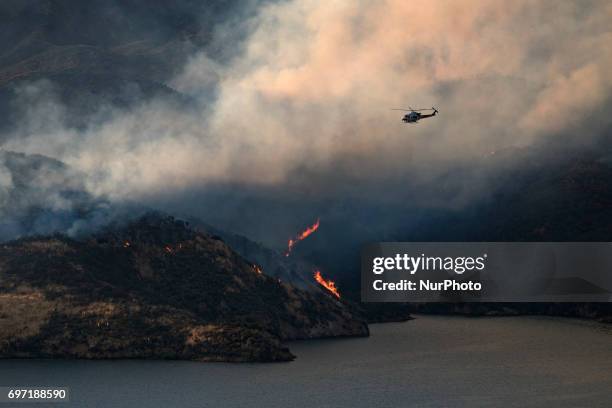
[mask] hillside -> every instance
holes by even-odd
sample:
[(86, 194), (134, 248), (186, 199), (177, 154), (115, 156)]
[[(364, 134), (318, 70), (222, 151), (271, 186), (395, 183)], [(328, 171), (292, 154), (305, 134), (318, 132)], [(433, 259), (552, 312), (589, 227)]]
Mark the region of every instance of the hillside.
[(0, 353), (2, 357), (135, 358), (173, 358), (209, 361), (275, 361), (292, 359), (292, 355), (281, 343), (285, 340), (337, 336), (368, 335), (367, 325), (351, 306), (323, 291), (306, 292), (259, 272), (256, 266), (247, 262), (219, 239), (190, 229), (186, 224), (171, 217), (151, 214), (122, 227), (110, 227), (100, 233), (77, 240), (61, 236), (29, 238), (6, 243), (0, 249)]
[(191, 225), (197, 229), (220, 237), (234, 250), (244, 258), (256, 263), (265, 269), (269, 275), (280, 279), (302, 289), (310, 291), (315, 290), (319, 290), (319, 286), (313, 278), (313, 271), (317, 269), (316, 265), (298, 256), (287, 257), (283, 253), (269, 248), (244, 236), (219, 229), (193, 217), (189, 219)]
[[(612, 153), (606, 144), (598, 151), (569, 152), (549, 160), (538, 159), (538, 150), (523, 153), (509, 152), (508, 156), (514, 160), (514, 169), (498, 173), (489, 196), (461, 209), (438, 212), (435, 216), (423, 217), (422, 222), (408, 231), (397, 232), (404, 240), (459, 241), (606, 241), (611, 240), (612, 210)], [(477, 169), (486, 174), (488, 167), (486, 162)]]
[(8, 1), (0, 3), (0, 113), (4, 119), (0, 125), (0, 142), (5, 133), (22, 124), (32, 104), (46, 97), (64, 106), (64, 126), (84, 127), (113, 109), (124, 110), (155, 99), (163, 99), (175, 103), (186, 103), (186, 97), (169, 87), (170, 80), (180, 74), (187, 60), (198, 51), (205, 50), (221, 58), (225, 51), (213, 42), (215, 27), (224, 23), (239, 13), (247, 13), (250, 7), (233, 0), (219, 0), (204, 2), (181, 0), (173, 2), (132, 0), (119, 2), (85, 2), (74, 0), (28, 0), (24, 1)]

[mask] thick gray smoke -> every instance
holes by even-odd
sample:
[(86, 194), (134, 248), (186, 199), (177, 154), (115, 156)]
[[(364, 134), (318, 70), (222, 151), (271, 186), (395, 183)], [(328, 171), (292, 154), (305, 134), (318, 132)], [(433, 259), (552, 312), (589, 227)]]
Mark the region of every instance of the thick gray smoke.
[[(104, 118), (79, 129), (66, 126), (67, 116), (48, 82), (30, 83), (20, 90), (28, 108), (17, 129), (4, 139), (3, 149), (53, 157), (84, 175), (83, 189), (93, 197), (106, 197), (114, 203), (137, 202), (153, 203), (228, 223), (233, 228), (249, 230), (262, 237), (273, 213), (290, 214), (300, 226), (324, 207), (333, 212), (354, 201), (364, 202), (364, 207), (387, 206), (398, 208), (404, 203), (426, 206), (460, 206), (487, 192), (489, 180), (483, 175), (466, 172), (462, 178), (451, 179), (447, 175), (476, 161), (492, 159), (498, 152), (558, 139), (562, 143), (575, 138), (586, 144), (609, 124), (609, 119), (588, 122), (609, 103), (612, 86), (612, 4), (607, 1), (474, 1), (466, 2), (433, 1), (418, 5), (399, 0), (370, 2), (293, 0), (262, 5), (254, 16), (227, 22), (214, 30), (214, 46), (233, 50), (220, 59), (203, 50), (194, 54), (167, 85), (190, 98), (189, 109), (158, 97), (124, 111), (106, 108)], [(438, 106), (441, 115), (413, 126), (400, 122), (401, 113), (389, 108)], [(2, 175), (0, 185), (11, 182)]]
[(42, 156), (0, 151), (0, 241), (32, 234), (39, 234), (43, 235), (61, 232), (74, 236), (94, 231), (101, 226), (116, 219), (123, 219), (124, 215), (106, 201), (98, 197), (92, 197), (86, 191), (79, 174), (58, 161)]

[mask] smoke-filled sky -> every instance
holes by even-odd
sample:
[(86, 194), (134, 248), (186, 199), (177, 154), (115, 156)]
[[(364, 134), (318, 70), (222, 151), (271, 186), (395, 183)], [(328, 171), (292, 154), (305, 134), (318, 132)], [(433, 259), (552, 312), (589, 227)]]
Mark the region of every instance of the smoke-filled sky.
[[(572, 138), (588, 144), (611, 120), (604, 114), (612, 91), (612, 1), (508, 1), (488, 0), (411, 2), (400, 0), (374, 1), (327, 1), (292, 0), (262, 4), (253, 16), (227, 21), (214, 29), (215, 43), (232, 51), (221, 61), (203, 51), (196, 52), (166, 85), (192, 98), (189, 109), (159, 97), (126, 111), (113, 110), (83, 129), (66, 126), (66, 112), (59, 101), (52, 81), (41, 80), (24, 85), (18, 91), (27, 113), (3, 143), (3, 149), (52, 156), (83, 173), (88, 192), (113, 201), (183, 203), (182, 210), (197, 208), (197, 200), (209, 189), (227, 188), (295, 192), (301, 197), (348, 197), (382, 203), (395, 200), (391, 187), (428, 185), (457, 166), (463, 166), (504, 149)], [(409, 106), (423, 108), (436, 106), (441, 113), (414, 126), (401, 123), (402, 112), (390, 110)], [(459, 205), (486, 188), (474, 180), (463, 180), (452, 196), (437, 199), (451, 205)], [(222, 210), (209, 206), (202, 213)]]

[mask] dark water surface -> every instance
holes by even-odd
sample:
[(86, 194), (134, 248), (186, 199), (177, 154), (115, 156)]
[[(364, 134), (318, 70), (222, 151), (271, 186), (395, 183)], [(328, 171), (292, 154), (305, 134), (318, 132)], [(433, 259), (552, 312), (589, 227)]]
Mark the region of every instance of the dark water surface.
[[(0, 385), (44, 385), (67, 386), (71, 388), (71, 403), (48, 406), (109, 407), (401, 407), (409, 406), (428, 407), (448, 406), (457, 407), (491, 406), (612, 407), (612, 328), (594, 323), (577, 320), (517, 317), (501, 318), (476, 318), (419, 316), (416, 320), (404, 323), (391, 323), (371, 326), (371, 338), (294, 342), (289, 347), (298, 357), (295, 362), (270, 364), (217, 364), (168, 361), (0, 361)], [(16, 405), (43, 407), (41, 403)]]

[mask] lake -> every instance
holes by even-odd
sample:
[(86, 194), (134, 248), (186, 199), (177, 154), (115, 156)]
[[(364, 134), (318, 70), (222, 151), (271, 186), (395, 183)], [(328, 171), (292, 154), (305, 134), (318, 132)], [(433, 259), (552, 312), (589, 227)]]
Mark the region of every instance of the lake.
[[(293, 342), (288, 345), (298, 359), (289, 363), (249, 364), (204, 363), (173, 361), (104, 361), (0, 360), (0, 385), (50, 385), (71, 387), (71, 404), (50, 404), (50, 406), (113, 407), (398, 407), (410, 406), (427, 407), (451, 406), (456, 407), (493, 406), (612, 407), (612, 327), (581, 320), (534, 317), (471, 318), (461, 317), (419, 316), (414, 321), (372, 325), (370, 338), (339, 339)], [(31, 404), (18, 404), (21, 408)]]

